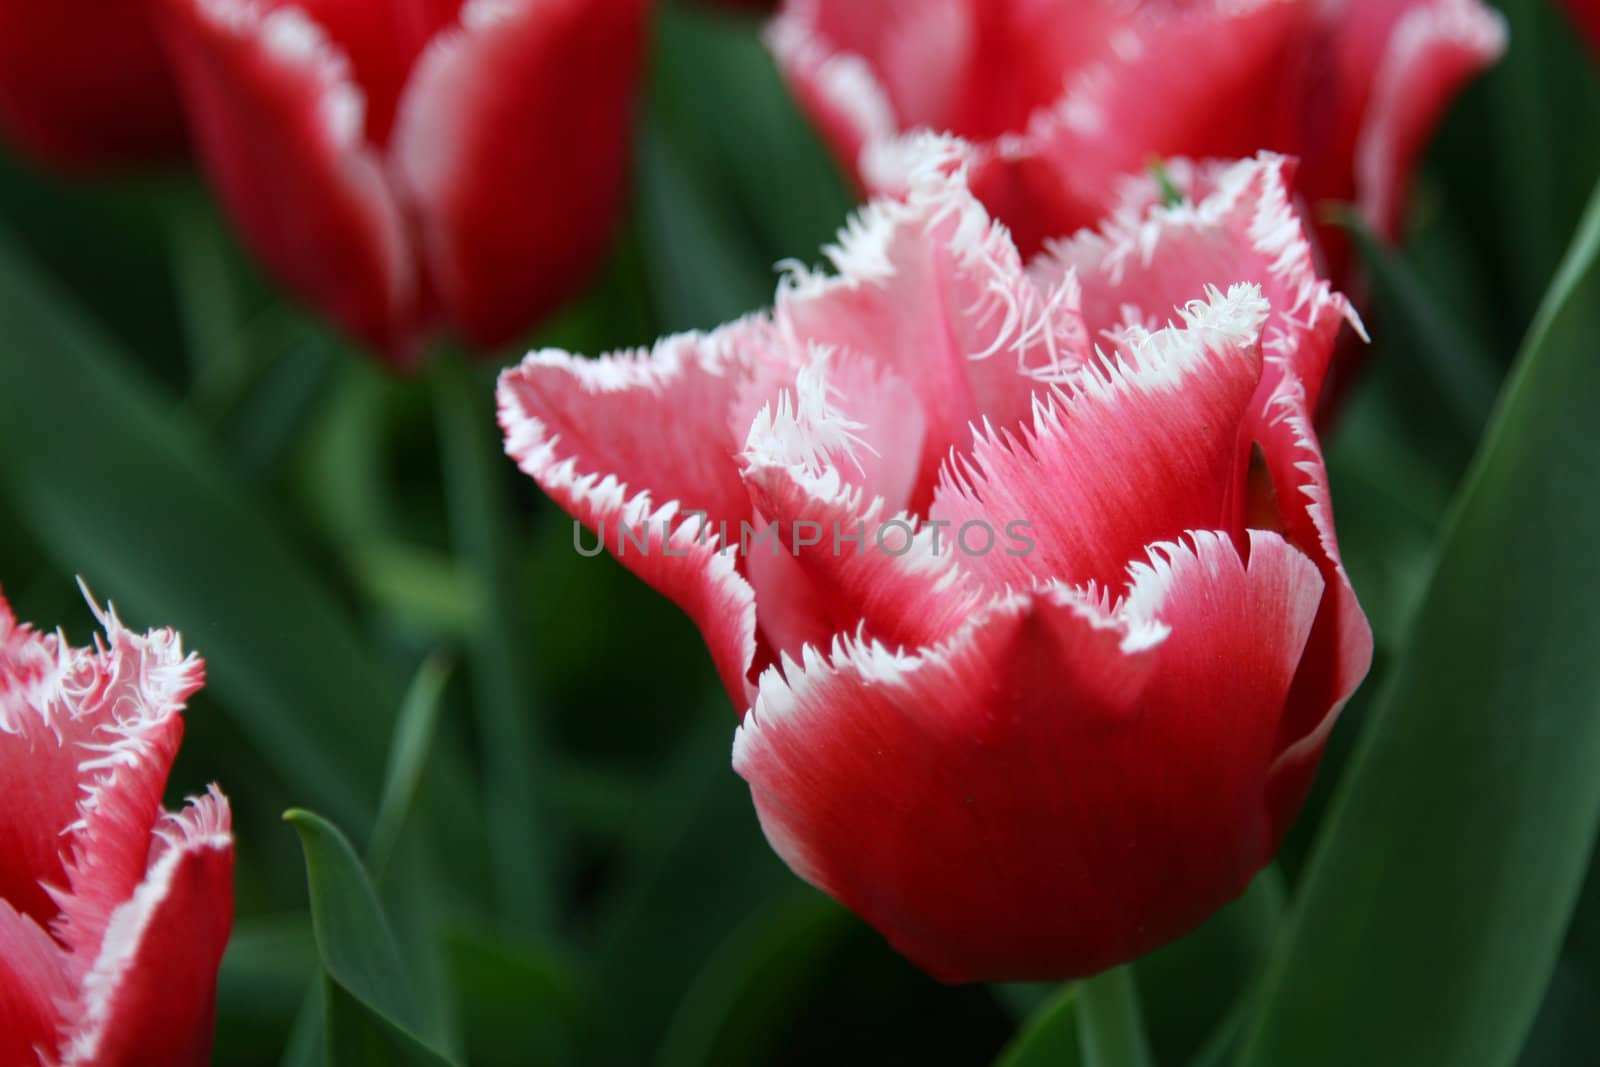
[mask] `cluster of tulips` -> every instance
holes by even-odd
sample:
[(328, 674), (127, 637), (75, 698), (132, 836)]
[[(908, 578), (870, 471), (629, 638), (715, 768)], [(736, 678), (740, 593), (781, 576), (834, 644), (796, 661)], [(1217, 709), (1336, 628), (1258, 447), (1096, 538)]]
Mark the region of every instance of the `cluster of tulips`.
[[(1402, 237), (1412, 169), (1453, 97), (1506, 47), (1505, 23), (1480, 0), (789, 0), (763, 15), (765, 43), (790, 91), (865, 200), (816, 268), (787, 265), (771, 305), (714, 330), (598, 357), (541, 348), (502, 372), (496, 397), (506, 453), (539, 488), (698, 627), (738, 718), (731, 752), (769, 843), (797, 875), (844, 904), (926, 972), (947, 982), (1066, 979), (1101, 972), (1178, 939), (1239, 895), (1273, 858), (1306, 798), (1331, 730), (1373, 659), (1373, 634), (1342, 565), (1320, 437), (1366, 341), (1359, 257), (1323, 208), (1348, 203), (1372, 234)], [(587, 287), (610, 249), (625, 196), (652, 13), (648, 0), (0, 0), (0, 132), (38, 167), (99, 175), (192, 160), (263, 272), (399, 375), (422, 365), (443, 337), (492, 359)], [(233, 846), (228, 801), (217, 787), (173, 813), (161, 800), (203, 664), (171, 630), (136, 633), (99, 608), (105, 635), (87, 648), (21, 622), (0, 602), (0, 1064), (203, 1064), (210, 1060), (217, 969), (231, 930)], [(1580, 24), (1595, 25), (1600, 5), (1573, 3)]]

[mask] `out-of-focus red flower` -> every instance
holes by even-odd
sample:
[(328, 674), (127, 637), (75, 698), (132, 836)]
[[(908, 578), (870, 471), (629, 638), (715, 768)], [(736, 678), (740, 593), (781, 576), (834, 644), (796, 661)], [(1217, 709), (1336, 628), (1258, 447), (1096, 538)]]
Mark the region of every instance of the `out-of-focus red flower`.
[(92, 168), (162, 159), (179, 154), (184, 144), (182, 113), (143, 0), (0, 0), (0, 131), (18, 147), (46, 163), (61, 167)]
[(162, 810), (162, 795), (182, 736), (182, 703), (203, 684), (203, 665), (170, 629), (138, 635), (126, 629), (109, 608), (99, 615), (107, 633), (91, 648), (72, 648), (60, 637), (19, 625), (0, 595), (0, 775), (9, 790), (0, 812), (0, 1064), (21, 1066), (38, 1063), (124, 1067), (146, 1064), (201, 1067), (210, 1062), (217, 970), (231, 929), (233, 846), (228, 802), (215, 787), (177, 813)]
[(160, 0), (164, 33), (200, 155), (224, 203), (249, 244), (284, 284), (399, 365), (414, 361), (431, 332), (450, 327), (481, 349), (505, 343), (581, 288), (603, 255), (624, 195), (632, 103), (641, 74), (646, 0), (302, 0)]
[(1573, 18), (1584, 31), (1592, 48), (1600, 54), (1600, 0), (1566, 0), (1566, 5)]
[(1476, 0), (1146, 0), (927, 0), (786, 0), (767, 38), (800, 101), (867, 192), (895, 192), (906, 179), (896, 139), (908, 130), (947, 131), (974, 142), (970, 163), (976, 194), (1012, 229), (1025, 256), (1039, 250), (1044, 239), (1092, 225), (1117, 198), (1117, 180), (1161, 157), (1232, 158), (1266, 149), (1300, 157), (1297, 193), (1308, 203), (1354, 201), (1379, 233), (1397, 235), (1409, 172), (1435, 122), (1461, 84), (1503, 50), (1502, 20)]
[(1241, 891), (1271, 856), (1301, 803), (1335, 716), (1369, 666), (1371, 634), (1338, 558), (1323, 462), (1309, 419), (1348, 303), (1317, 277), (1280, 156), (1179, 171), (1191, 200), (1167, 207), (1151, 179), (1098, 231), (1085, 231), (1027, 267), (1008, 234), (968, 191), (963, 145), (924, 137), (905, 197), (871, 203), (828, 252), (837, 276), (797, 271), (783, 281), (773, 312), (597, 361), (545, 350), (502, 376), (499, 398), (508, 451), (534, 480), (625, 564), (696, 621), (743, 719), (733, 746), (770, 843), (801, 876), (846, 903), (931, 974), (948, 980), (1058, 978), (1102, 969), (1180, 935)]

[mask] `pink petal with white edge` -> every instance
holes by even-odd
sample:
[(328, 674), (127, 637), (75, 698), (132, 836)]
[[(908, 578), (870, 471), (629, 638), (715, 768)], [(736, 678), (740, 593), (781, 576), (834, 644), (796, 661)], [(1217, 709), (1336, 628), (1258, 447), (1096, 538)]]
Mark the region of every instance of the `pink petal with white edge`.
[(825, 250), (837, 277), (794, 270), (780, 287), (773, 319), (795, 347), (814, 346), (868, 357), (908, 384), (908, 402), (921, 410), (926, 432), (909, 509), (922, 512), (931, 501), (939, 466), (951, 447), (966, 443), (969, 424), (986, 417), (1004, 427), (1026, 419), (1035, 391), (1074, 372), (1090, 354), (1073, 279), (1042, 287), (1029, 278), (1006, 229), (993, 221), (967, 188), (965, 176), (942, 139), (929, 139), (905, 201), (877, 200), (855, 215), (835, 245)]
[(1331, 490), (1303, 384), (1287, 376), (1269, 401), (1255, 431), (1273, 488), (1272, 503), (1285, 537), (1316, 563), (1327, 584), (1324, 596), (1283, 715), (1278, 743), (1281, 754), (1274, 770), (1273, 788), (1281, 797), (1276, 806), (1283, 818), (1275, 830), (1281, 839), (1309, 788), (1325, 742), (1342, 708), (1367, 674), (1373, 654), (1372, 631), (1341, 562), (1333, 521)]
[(25, 1065), (40, 1063), (38, 1054), (55, 1046), (60, 1005), (68, 1002), (73, 994), (64, 951), (34, 920), (16, 911), (0, 896), (0, 1064)]
[(210, 1062), (217, 973), (231, 928), (233, 851), (230, 810), (225, 797), (213, 786), (207, 795), (193, 800), (183, 812), (165, 816), (155, 829), (157, 844), (151, 852), (147, 874), (128, 899), (111, 915), (102, 943), (82, 981), (81, 994), (63, 1025), (63, 1067), (106, 1067), (136, 1063), (161, 1064), (165, 1067), (202, 1067)]
[(633, 103), (640, 75), (647, 4), (640, 0), (470, 0), (461, 8), (461, 30), (441, 34), (419, 61), (405, 92), (391, 148), (394, 169), (420, 224), (432, 282), (449, 318), (475, 345), (489, 348), (511, 340), (534, 320), (581, 290), (607, 251), (624, 196)]
[(97, 941), (107, 915), (143, 876), (151, 827), (159, 814), (160, 797), (182, 733), (182, 704), (203, 682), (203, 664), (184, 653), (178, 635), (166, 629), (139, 635), (127, 630), (110, 609), (97, 613), (107, 635), (91, 649), (72, 649), (58, 635), (42, 636), (25, 627), (12, 628), (0, 644), (0, 773), (15, 790), (16, 800), (0, 811), (1, 896), (40, 923), (53, 923), (64, 944), (74, 949)]
[(382, 350), (398, 365), (414, 361), (420, 286), (401, 210), (381, 161), (364, 134), (364, 99), (342, 52), (308, 16), (294, 6), (267, 7), (253, 0), (156, 0), (158, 18), (200, 156), (225, 207), (251, 247), (281, 283), (355, 335)]
[[(1369, 223), (1383, 235), (1398, 239), (1413, 167), (1432, 131), (1465, 82), (1499, 58), (1507, 44), (1507, 32), (1503, 16), (1476, 0), (1386, 0), (1356, 5), (1353, 13), (1340, 15), (1347, 45), (1343, 59), (1353, 84), (1371, 88), (1355, 147), (1355, 175), (1359, 204)], [(1384, 45), (1381, 61), (1376, 63), (1363, 53), (1380, 41)]]
[(1018, 436), (987, 430), (979, 435), (970, 456), (957, 458), (942, 482), (929, 516), (959, 529), (970, 522), (1000, 526), (1024, 520), (1035, 549), (1025, 556), (995, 551), (964, 561), (992, 589), (1026, 589), (1040, 581), (1113, 585), (1145, 546), (1183, 529), (1222, 529), (1242, 542), (1251, 403), (1262, 374), (1261, 333), (1270, 309), (1255, 285), (1241, 285), (1186, 308), (1179, 327), (1160, 330), (1081, 374), (1060, 393), (1037, 404), (1032, 425)]
[(60, 684), (74, 727), (78, 795), (75, 821), (62, 828), (58, 842), (66, 858), (66, 885), (51, 891), (61, 911), (53, 932), (79, 962), (101, 942), (112, 916), (144, 877), (149, 858), (151, 830), (161, 816), (161, 799), (183, 735), (182, 709), (187, 698), (204, 684), (204, 665), (195, 655), (185, 655), (179, 635), (168, 629), (140, 635), (128, 630), (110, 607), (96, 613), (106, 633), (92, 654), (85, 654)]
[(894, 372), (859, 356), (821, 352), (776, 403), (760, 411), (750, 431), (741, 461), (755, 510), (774, 525), (770, 547), (751, 547), (746, 562), (757, 597), (759, 625), (765, 638), (776, 650), (796, 656), (806, 643), (824, 647), (836, 634), (858, 630), (894, 646), (932, 643), (954, 631), (979, 602), (979, 591), (958, 572), (948, 538), (942, 552), (924, 535), (916, 534), (917, 518), (904, 510), (913, 491), (925, 431), (919, 408), (905, 402), (909, 389)]
[(1001, 599), (948, 642), (905, 656), (849, 639), (762, 676), (756, 705), (734, 738), (734, 766), (750, 786), (768, 840), (796, 872), (871, 922), (902, 952), (944, 981), (1054, 978), (1089, 973), (1131, 958), (1186, 931), (1240, 892), (1271, 855), (1273, 821), (1267, 787), (1280, 711), (1321, 595), (1322, 581), (1311, 562), (1274, 534), (1251, 532), (1247, 565), (1224, 534), (1194, 533), (1190, 543), (1159, 545), (1135, 572), (1128, 599), (1112, 607), (1054, 586)]
[(1206, 286), (1224, 287), (1245, 282), (1259, 284), (1273, 311), (1263, 340), (1267, 364), (1261, 394), (1263, 399), (1276, 388), (1281, 366), (1289, 367), (1315, 396), (1325, 376), (1339, 329), (1348, 321), (1360, 332), (1360, 322), (1347, 300), (1318, 275), (1313, 249), (1292, 195), (1293, 162), (1266, 152), (1254, 158), (1226, 165), (1193, 166), (1178, 160), (1168, 170), (1190, 195), (1181, 205), (1163, 205), (1154, 180), (1142, 179), (1123, 183), (1122, 205), (1098, 228), (1052, 244), (1032, 269), (1040, 284), (1057, 284), (1063, 276), (1074, 275), (1081, 286), (1083, 312), (1090, 333), (1098, 338), (1119, 335), (1132, 318), (1146, 329), (1163, 325), (1176, 310), (1203, 296)]
[[(592, 361), (557, 352), (537, 352), (501, 375), (498, 391), (499, 417), (509, 456), (570, 514), (600, 536), (619, 561), (685, 611), (705, 635), (718, 671), (738, 708), (748, 706), (747, 677), (755, 655), (755, 595), (719, 542), (724, 523), (736, 544), (740, 522), (754, 517), (734, 460), (739, 446), (730, 425), (750, 380), (753, 355), (766, 341), (761, 320), (747, 320), (706, 335), (681, 335), (660, 341), (652, 352), (615, 355)], [(623, 538), (622, 530), (640, 533), (645, 547)]]

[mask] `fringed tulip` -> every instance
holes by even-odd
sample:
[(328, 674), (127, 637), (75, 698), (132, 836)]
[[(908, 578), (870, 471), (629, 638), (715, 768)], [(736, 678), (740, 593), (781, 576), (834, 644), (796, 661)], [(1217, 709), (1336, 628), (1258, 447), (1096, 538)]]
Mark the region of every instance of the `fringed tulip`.
[(183, 119), (171, 79), (143, 0), (0, 0), (0, 130), (11, 144), (43, 162), (63, 168), (100, 168), (178, 156), (184, 145)]
[(1224, 167), (1175, 167), (1192, 199), (1167, 207), (1151, 181), (1136, 189), (1110, 223), (1058, 245), (1032, 265), (968, 190), (964, 146), (924, 138), (906, 197), (871, 203), (827, 252), (838, 274), (790, 273), (771, 313), (595, 361), (543, 350), (501, 377), (499, 400), (508, 453), (633, 573), (678, 603), (700, 628), (743, 719), (732, 749), (770, 843), (800, 876), (842, 901), (942, 980), (1053, 979), (1101, 970), (1182, 934), (1239, 893), (1271, 857), (1302, 801), (1336, 714), (1367, 670), (1372, 638), (1338, 557), (1324, 464), (1308, 418), (1349, 304), (1318, 277), (1290, 194), (1291, 163), (1270, 155)]
[[(972, 141), (970, 165), (975, 192), (1011, 228), (1025, 256), (1045, 240), (1093, 224), (1119, 197), (1118, 180), (1161, 157), (1230, 158), (1266, 149), (1300, 157), (1297, 192), (1307, 203), (1354, 202), (1377, 232), (1396, 236), (1412, 164), (1442, 111), (1465, 80), (1496, 57), (1504, 46), (1503, 21), (1477, 0), (1155, 0), (1145, 3), (1103, 0), (786, 0), (767, 37), (782, 70), (842, 161), (869, 193), (897, 192), (905, 180), (901, 134), (921, 130), (945, 131)], [(1330, 249), (1336, 274), (1344, 254), (1336, 236)]]
[(492, 348), (513, 338), (581, 288), (605, 252), (624, 193), (633, 97), (640, 78), (647, 0), (308, 0), (155, 0), (200, 155), (230, 215), (256, 253), (282, 283), (399, 366), (412, 363), (431, 334), (449, 328), (479, 348)]
[(169, 629), (133, 634), (108, 610), (99, 616), (107, 632), (92, 648), (73, 648), (61, 637), (19, 625), (0, 595), (0, 774), (9, 789), (0, 817), (0, 1065), (201, 1067), (210, 1061), (217, 970), (231, 929), (233, 848), (228, 802), (215, 787), (176, 813), (162, 810), (162, 794), (182, 736), (182, 703), (203, 684), (203, 666)]

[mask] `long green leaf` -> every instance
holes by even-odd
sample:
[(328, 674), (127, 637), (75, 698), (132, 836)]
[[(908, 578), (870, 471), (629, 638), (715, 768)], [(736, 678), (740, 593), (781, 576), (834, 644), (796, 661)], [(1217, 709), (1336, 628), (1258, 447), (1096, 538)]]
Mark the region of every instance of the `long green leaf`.
[(452, 1062), (425, 1037), (424, 1017), (396, 939), (369, 879), (349, 841), (331, 824), (311, 812), (293, 809), (284, 816), (299, 834), (305, 855), (314, 933), (321, 963), (330, 982), (326, 1011), (330, 1059), (341, 1067), (348, 1063), (385, 1063), (376, 1050), (398, 1046), (409, 1061), (442, 1065)]
[(368, 846), (368, 863), (375, 879), (381, 879), (414, 801), (433, 742), (444, 693), (453, 666), (448, 659), (437, 653), (425, 660), (416, 673), (404, 699), (390, 746), (384, 785), (377, 818)]
[(452, 538), (461, 557), (477, 577), (486, 608), (468, 649), (482, 737), (485, 805), (500, 915), (528, 938), (548, 937), (555, 921), (554, 886), (559, 882), (557, 829), (547, 815), (544, 748), (537, 726), (537, 678), (527, 644), (533, 626), (516, 580), (514, 525), (506, 482), (515, 470), (504, 455), (493, 419), (493, 388), (458, 359), (441, 360), (435, 386), (442, 462)]
[(7, 459), (0, 471), (10, 511), (25, 522), (63, 570), (78, 573), (138, 618), (175, 626), (208, 659), (211, 690), (282, 779), (301, 797), (357, 828), (369, 824), (377, 791), (386, 721), (396, 703), (397, 689), (375, 665), (344, 616), (276, 532), (269, 511), (219, 461), (215, 445), (185, 415), (142, 380), (129, 357), (44, 282), (0, 232), (0, 448)]
[(1439, 562), (1400, 661), (1349, 766), (1303, 882), (1288, 935), (1280, 942), (1245, 1062), (1253, 1066), (1441, 1063), (1459, 1067), (1500, 1067), (1515, 1061), (1551, 974), (1588, 862), (1600, 816), (1600, 619), (1592, 600), (1600, 584), (1600, 500), (1594, 493), (1600, 446), (1593, 419), (1600, 378), (1600, 200), (1600, 190), (1531, 331), (1517, 370), (1443, 534)]

